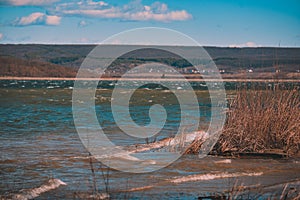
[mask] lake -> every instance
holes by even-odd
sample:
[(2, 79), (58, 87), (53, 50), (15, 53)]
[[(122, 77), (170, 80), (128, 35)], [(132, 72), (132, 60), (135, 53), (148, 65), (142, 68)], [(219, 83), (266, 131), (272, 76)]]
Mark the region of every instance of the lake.
[[(0, 85), (0, 149), (1, 153), (0, 178), (0, 195), (6, 197), (21, 193), (23, 189), (30, 189), (39, 187), (52, 178), (58, 179), (67, 184), (37, 195), (37, 199), (82, 199), (93, 198), (95, 187), (99, 193), (108, 192), (112, 199), (171, 199), (196, 199), (200, 197), (218, 194), (227, 194), (226, 191), (234, 188), (239, 191), (241, 195), (263, 198), (274, 195), (277, 197), (281, 195), (285, 183), (289, 183), (291, 188), (300, 192), (300, 159), (294, 158), (281, 159), (261, 158), (230, 158), (210, 156), (201, 159), (194, 155), (185, 155), (167, 167), (154, 172), (138, 174), (122, 172), (108, 168), (95, 159), (90, 158), (89, 153), (82, 144), (75, 128), (72, 113), (72, 97), (73, 81), (41, 81), (1, 80)], [(163, 105), (167, 111), (168, 117), (163, 129), (158, 135), (148, 139), (151, 141), (173, 136), (180, 124), (180, 107), (173, 93), (158, 85), (146, 85), (135, 92), (131, 102), (130, 110), (132, 119), (139, 125), (146, 125), (149, 121), (148, 113), (149, 107), (155, 103)], [(111, 94), (116, 82), (100, 82), (95, 97), (95, 102), (98, 120), (108, 138), (117, 145), (131, 145), (137, 143), (145, 143), (145, 139), (137, 139), (124, 134), (115, 123), (110, 108)], [(208, 91), (204, 82), (193, 83), (199, 103), (201, 115), (200, 127), (206, 129), (211, 117), (211, 108)], [(237, 83), (226, 83), (225, 88), (229, 90), (237, 87)], [(180, 83), (174, 83), (178, 90), (182, 89)], [(245, 191), (236, 188), (243, 184)], [(262, 195), (257, 191), (254, 187), (259, 187)], [(253, 189), (247, 191), (247, 187)]]

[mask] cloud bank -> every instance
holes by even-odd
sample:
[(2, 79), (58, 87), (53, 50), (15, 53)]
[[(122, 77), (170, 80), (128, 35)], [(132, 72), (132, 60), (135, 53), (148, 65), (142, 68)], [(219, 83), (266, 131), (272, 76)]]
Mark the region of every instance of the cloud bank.
[(184, 10), (180, 10), (170, 11), (165, 3), (156, 2), (150, 5), (143, 5), (140, 0), (133, 1), (123, 6), (112, 6), (107, 3), (102, 1), (96, 2), (89, 0), (87, 1), (82, 1), (75, 3), (75, 2), (60, 4), (52, 11), (56, 14), (61, 14), (67, 16), (84, 16), (97, 18), (116, 19), (128, 20), (141, 21), (148, 21), (150, 20), (166, 22), (173, 21), (182, 21), (187, 20), (192, 18), (191, 14)]
[[(167, 4), (159, 2), (152, 3), (151, 5), (146, 5), (142, 4), (141, 0), (135, 0), (121, 6), (111, 5), (109, 3), (102, 1), (87, 0), (75, 1), (59, 2), (59, 0), (5, 0), (6, 4), (17, 6), (25, 6), (32, 5), (44, 7), (46, 14), (39, 12), (35, 12), (29, 15), (18, 18), (14, 21), (13, 25), (18, 26), (43, 25), (59, 25), (62, 17), (70, 17), (74, 16), (84, 18), (114, 19), (118, 19), (122, 21), (157, 21), (161, 22), (182, 21), (188, 20), (192, 18), (192, 15), (185, 10), (170, 10)], [(87, 25), (83, 19), (78, 26), (83, 27)]]
[(16, 6), (20, 6), (33, 5), (40, 6), (45, 5), (49, 5), (53, 3), (60, 1), (58, 0), (4, 0), (2, 4), (4, 4)]
[(262, 46), (257, 44), (254, 42), (250, 42), (250, 41), (245, 43), (239, 44), (232, 44), (228, 46), (232, 48), (235, 47), (239, 48), (242, 47), (258, 47)]
[(22, 17), (15, 20), (14, 25), (19, 26), (37, 25), (59, 25), (60, 23), (61, 17), (53, 15), (47, 15), (43, 13), (39, 12), (35, 12), (27, 16)]

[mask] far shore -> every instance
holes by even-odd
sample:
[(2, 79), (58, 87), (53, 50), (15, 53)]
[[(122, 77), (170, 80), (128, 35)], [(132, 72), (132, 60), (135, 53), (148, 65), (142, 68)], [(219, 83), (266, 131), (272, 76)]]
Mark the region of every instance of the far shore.
[[(246, 79), (240, 78), (234, 79), (236, 78), (228, 79), (230, 78), (218, 79), (214, 79), (208, 78), (204, 79), (194, 78), (185, 78), (187, 79), (179, 78), (149, 78), (143, 77), (137, 78), (134, 77), (130, 78), (122, 78), (123, 79), (121, 80), (130, 81), (179, 81), (200, 82), (220, 82), (221, 79), (224, 82), (300, 82), (300, 80), (294, 79)], [(94, 78), (84, 78), (64, 77), (14, 77), (6, 76), (4, 77), (0, 77), (0, 80), (47, 80), (51, 81), (60, 80), (65, 81), (86, 80), (111, 81), (117, 81), (121, 79), (121, 78), (117, 77)]]

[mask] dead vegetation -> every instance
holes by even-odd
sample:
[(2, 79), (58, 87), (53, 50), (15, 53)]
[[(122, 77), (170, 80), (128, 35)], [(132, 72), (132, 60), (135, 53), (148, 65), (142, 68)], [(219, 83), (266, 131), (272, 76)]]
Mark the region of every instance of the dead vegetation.
[(0, 68), (1, 69), (0, 76), (3, 77), (7, 76), (12, 77), (61, 77), (63, 78), (76, 77), (77, 69), (75, 68), (57, 65), (55, 64), (44, 62), (36, 60), (25, 60), (12, 57), (8, 57), (0, 56), (1, 67)]
[(260, 89), (259, 90), (253, 89), (249, 90), (242, 88), (237, 90), (234, 98), (229, 101), (229, 111), (227, 115), (227, 119), (222, 133), (214, 149), (220, 154), (223, 154), (227, 152), (253, 152), (264, 153), (268, 152), (285, 153), (290, 156), (299, 152), (300, 148), (300, 95), (299, 88), (287, 89), (278, 85), (273, 88), (269, 88), (264, 90)]

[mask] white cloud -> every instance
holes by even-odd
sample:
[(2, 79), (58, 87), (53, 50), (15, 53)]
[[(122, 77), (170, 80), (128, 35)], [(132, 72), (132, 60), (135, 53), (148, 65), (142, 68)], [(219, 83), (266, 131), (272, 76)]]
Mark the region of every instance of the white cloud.
[(0, 40), (4, 39), (3, 38), (3, 34), (1, 32), (0, 34)]
[(33, 24), (37, 24), (42, 22), (46, 19), (44, 19), (45, 14), (44, 13), (36, 12), (37, 13), (33, 13), (28, 16), (21, 17), (19, 20), (17, 18), (16, 22), (17, 20), (16, 24), (19, 25), (24, 26)]
[(49, 5), (55, 2), (60, 1), (58, 0), (7, 0), (3, 2), (6, 4), (17, 6), (32, 5), (39, 5), (37, 6), (44, 5)]
[(78, 23), (78, 27), (85, 27), (89, 25), (90, 23), (84, 20), (82, 20)]
[(259, 47), (262, 45), (259, 45), (254, 42), (249, 41), (249, 42), (244, 43), (240, 44), (232, 44), (228, 46), (233, 48), (234, 47), (239, 47), (237, 48), (244, 47)]
[(91, 0), (87, 0), (87, 4), (90, 5), (97, 6), (97, 5), (102, 6), (106, 6), (109, 4), (103, 1), (95, 2)]
[(30, 14), (30, 15), (19, 18), (15, 21), (14, 25), (20, 26), (37, 25), (42, 25), (40, 24), (49, 25), (59, 25), (60, 23), (61, 17), (53, 15), (47, 15), (43, 13), (39, 12), (37, 12)]
[(142, 21), (152, 20), (159, 21), (182, 21), (186, 20), (190, 18), (189, 14), (185, 11), (184, 10), (182, 11), (174, 11), (166, 13), (153, 13), (145, 11), (143, 12), (131, 13), (133, 14), (128, 15), (128, 19)]
[(49, 25), (59, 25), (60, 23), (61, 17), (57, 16), (52, 16), (48, 15), (50, 16), (46, 16), (46, 24)]
[(182, 21), (187, 20), (192, 18), (191, 14), (184, 10), (177, 10), (171, 11), (165, 3), (156, 2), (150, 5), (143, 5), (140, 0), (133, 1), (123, 6), (112, 6), (107, 3), (102, 1), (96, 2), (89, 0), (88, 1), (84, 1), (59, 4), (52, 12), (58, 15), (63, 15), (70, 16), (74, 15), (79, 16), (85, 16), (99, 18), (107, 18), (127, 20), (144, 21), (151, 21), (149, 20), (166, 22), (173, 21)]
[[(187, 20), (192, 18), (192, 15), (185, 10), (170, 10), (166, 3), (157, 2), (147, 5), (142, 4), (141, 0), (134, 0), (125, 5), (119, 6), (111, 5), (103, 1), (88, 0), (74, 1), (70, 1), (49, 5), (60, 0), (5, 0), (1, 3), (18, 6), (35, 5), (45, 5), (45, 7), (47, 14), (40, 12), (35, 12), (29, 15), (18, 18), (11, 24), (17, 26), (42, 25), (59, 25), (63, 16), (72, 16), (87, 17), (107, 19), (133, 20), (136, 21), (158, 21), (162, 22), (179, 21)], [(78, 26), (81, 27), (87, 26), (89, 24), (84, 20), (79, 22)]]
[(89, 43), (90, 42), (88, 38), (82, 37), (84, 38), (81, 38), (77, 41), (80, 43)]

